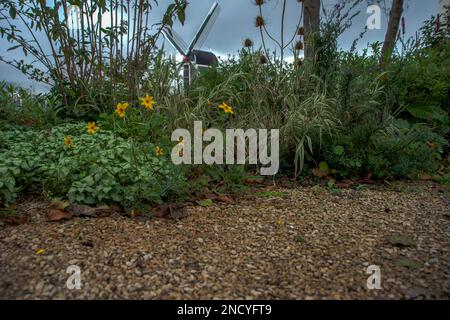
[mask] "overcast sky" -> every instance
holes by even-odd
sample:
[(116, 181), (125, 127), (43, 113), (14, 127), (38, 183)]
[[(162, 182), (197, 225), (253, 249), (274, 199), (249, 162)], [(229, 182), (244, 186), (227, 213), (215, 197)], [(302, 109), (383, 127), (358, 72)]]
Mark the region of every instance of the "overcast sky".
[[(248, 37), (254, 40), (256, 46), (260, 46), (261, 42), (258, 29), (254, 25), (254, 20), (259, 11), (252, 0), (217, 0), (221, 7), (221, 11), (201, 49), (210, 50), (221, 56), (225, 56), (229, 54), (235, 54), (242, 46), (243, 40)], [(406, 36), (413, 36), (424, 21), (437, 13), (438, 7), (438, 0), (406, 0), (404, 16), (406, 29)], [(189, 43), (215, 0), (190, 0), (186, 15), (186, 23), (182, 27), (177, 21), (173, 29), (181, 35), (185, 42)], [(339, 44), (343, 49), (348, 49), (353, 41), (364, 29), (366, 21), (370, 14), (366, 13), (367, 6), (374, 1), (366, 0), (356, 9), (361, 11), (358, 17), (354, 19), (352, 27), (345, 32), (339, 40)], [(263, 6), (263, 14), (267, 22), (267, 28), (278, 39), (280, 32), (281, 0), (269, 0), (267, 4)], [(28, 80), (13, 68), (0, 62), (0, 79), (18, 83), (39, 91), (43, 88)], [(297, 0), (288, 0), (288, 7), (286, 11), (286, 38), (290, 38), (295, 30), (300, 10), (300, 6)], [(382, 25), (380, 30), (369, 30), (359, 44), (359, 48), (365, 47), (368, 43), (376, 41), (383, 41), (387, 23), (387, 16), (382, 12), (381, 21)], [(159, 19), (170, 1), (166, 0), (159, 0), (160, 6), (152, 12), (151, 17), (155, 22)], [(4, 39), (0, 39), (0, 56), (10, 56), (12, 52), (5, 52), (10, 45)], [(337, 2), (332, 0), (321, 0), (324, 6), (331, 9)], [(167, 41), (164, 46), (170, 53), (175, 52)], [(393, 0), (383, 0), (389, 7)], [(268, 41), (270, 47), (275, 47)], [(17, 50), (15, 54), (21, 52)]]

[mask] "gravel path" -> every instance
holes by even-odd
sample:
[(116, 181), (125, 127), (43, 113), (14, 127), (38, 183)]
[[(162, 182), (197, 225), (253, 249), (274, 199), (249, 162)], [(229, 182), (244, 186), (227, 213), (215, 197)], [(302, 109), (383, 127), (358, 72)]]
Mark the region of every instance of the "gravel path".
[[(450, 299), (450, 215), (449, 188), (429, 183), (421, 184), (402, 184), (395, 190), (344, 189), (336, 193), (320, 187), (304, 187), (296, 189), (277, 189), (273, 196), (269, 193), (263, 197), (249, 196), (241, 198), (236, 204), (215, 204), (209, 207), (189, 206), (189, 217), (177, 221), (162, 219), (144, 221), (123, 217), (91, 218), (76, 218), (62, 222), (45, 222), (46, 203), (38, 202), (23, 203), (18, 209), (30, 212), (30, 223), (16, 226), (0, 226), (0, 299), (83, 299), (87, 298), (106, 299), (328, 299)], [(382, 290), (368, 290), (366, 270), (369, 265), (380, 265)], [(69, 275), (65, 270), (71, 264), (81, 268), (81, 290), (70, 290), (65, 286)], [(39, 249), (46, 250), (37, 255)]]

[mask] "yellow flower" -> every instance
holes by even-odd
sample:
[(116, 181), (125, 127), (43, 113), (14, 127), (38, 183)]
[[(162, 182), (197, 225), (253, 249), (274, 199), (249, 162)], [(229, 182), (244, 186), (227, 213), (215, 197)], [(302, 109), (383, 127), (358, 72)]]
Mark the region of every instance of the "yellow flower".
[(225, 102), (221, 103), (218, 107), (224, 111), (225, 113), (229, 113), (234, 114), (233, 108), (230, 106)]
[(37, 254), (42, 254), (46, 251), (44, 249), (40, 249), (35, 252)]
[(94, 122), (88, 122), (87, 127), (87, 132), (90, 134), (94, 134), (99, 128), (100, 127), (96, 126), (96, 123)]
[(158, 146), (155, 147), (155, 152), (156, 156), (162, 156), (163, 154), (164, 153), (162, 148)]
[(66, 136), (64, 139), (64, 145), (68, 147), (73, 147), (73, 141), (71, 136)]
[(154, 109), (153, 108), (155, 102), (153, 97), (148, 95), (147, 95), (144, 97), (140, 98), (141, 102), (141, 105), (146, 108), (146, 109), (150, 111)]
[(225, 110), (228, 106), (229, 105), (225, 102), (224, 102), (220, 104), (219, 104), (218, 108), (223, 109), (221, 110)]
[(121, 118), (125, 117), (126, 109), (127, 109), (129, 105), (128, 102), (123, 102), (125, 103), (118, 103), (116, 107), (115, 113)]
[(184, 153), (184, 142), (183, 138), (180, 138), (178, 141), (178, 153), (180, 157), (183, 157)]

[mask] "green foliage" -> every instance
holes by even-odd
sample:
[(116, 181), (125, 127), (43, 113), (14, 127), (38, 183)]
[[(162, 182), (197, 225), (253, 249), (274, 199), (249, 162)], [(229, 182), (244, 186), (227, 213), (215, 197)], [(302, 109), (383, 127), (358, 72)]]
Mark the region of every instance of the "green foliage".
[(285, 192), (271, 191), (262, 191), (255, 194), (257, 197), (266, 198), (283, 198), (288, 196), (289, 195)]
[[(413, 128), (400, 130), (394, 132), (390, 134), (375, 134), (368, 140), (365, 148), (361, 147), (351, 134), (345, 136), (341, 136), (337, 139), (343, 151), (341, 155), (335, 152), (337, 147), (330, 147), (324, 152), (324, 156), (327, 160), (329, 165), (333, 170), (335, 176), (339, 178), (345, 178), (363, 175), (370, 173), (376, 178), (392, 179), (405, 177), (422, 172), (434, 172), (437, 168), (438, 161), (442, 159), (443, 147), (448, 144), (445, 139), (434, 133), (429, 128), (422, 126), (414, 126)], [(429, 148), (431, 143), (435, 145), (433, 148)]]
[[(267, 57), (269, 63), (261, 63), (262, 50), (247, 48), (201, 73), (186, 92), (180, 87), (177, 63), (165, 57), (162, 51), (146, 51), (147, 61), (114, 61), (121, 71), (108, 78), (111, 65), (94, 64), (95, 79), (82, 88), (64, 78), (63, 86), (55, 85), (50, 94), (36, 96), (15, 87), (0, 85), (0, 203), (11, 204), (20, 192), (33, 192), (66, 198), (74, 202), (92, 204), (117, 202), (133, 207), (175, 199), (208, 189), (217, 192), (243, 190), (245, 177), (256, 168), (250, 165), (174, 166), (168, 158), (173, 144), (170, 140), (171, 132), (177, 128), (192, 128), (194, 120), (202, 120), (204, 128), (256, 128), (280, 129), (280, 157), (281, 171), (297, 177), (311, 174), (311, 169), (329, 177), (328, 189), (338, 193), (333, 179), (369, 176), (380, 179), (393, 179), (411, 177), (423, 173), (440, 173), (435, 179), (448, 184), (449, 76), (449, 53), (448, 26), (433, 36), (433, 21), (425, 23), (421, 40), (417, 46), (406, 47), (383, 65), (378, 65), (381, 43), (374, 43), (361, 53), (356, 53), (356, 41), (349, 52), (339, 51), (336, 39), (349, 24), (354, 15), (337, 11), (326, 19), (317, 38), (312, 41), (316, 56), (302, 62), (297, 56), (292, 64), (280, 62), (275, 56)], [(183, 23), (185, 2), (176, 0), (169, 8), (164, 23), (171, 24), (175, 15)], [(139, 105), (139, 96), (152, 95), (156, 101), (154, 110), (149, 111)], [(80, 121), (98, 120), (101, 129), (93, 135), (86, 134), (86, 124)], [(130, 105), (123, 119), (114, 113), (115, 103), (127, 101)], [(232, 107), (234, 113), (226, 113), (217, 106), (224, 102)], [(64, 137), (72, 137), (73, 147), (64, 145)], [(164, 150), (164, 156), (154, 155), (157, 146)], [(24, 13), (20, 11), (8, 13), (19, 16)], [(79, 122), (71, 125), (71, 119)]]
[(48, 94), (33, 94), (27, 90), (13, 85), (2, 82), (0, 85), (0, 128), (2, 126), (14, 124), (21, 125), (32, 128), (48, 128), (53, 125), (57, 124), (61, 121), (60, 117), (61, 109), (57, 101), (56, 101)]
[[(13, 130), (3, 132), (7, 147), (0, 150), (0, 169), (2, 176), (0, 187), (1, 203), (10, 204), (21, 190), (44, 192), (52, 196), (66, 197), (72, 202), (89, 204), (108, 203), (120, 203), (126, 206), (134, 206), (140, 203), (155, 203), (175, 197), (182, 193), (185, 188), (183, 168), (175, 166), (165, 156), (157, 157), (154, 153), (155, 144), (149, 143), (136, 145), (115, 135), (110, 131), (101, 130), (93, 135), (87, 134), (85, 124), (65, 124), (48, 131), (39, 131)], [(73, 146), (66, 146), (63, 139), (68, 136), (72, 137)]]
[[(0, 3), (0, 38), (11, 45), (7, 51), (22, 50), (9, 59), (0, 55), (0, 60), (10, 65), (31, 79), (51, 86), (53, 94), (58, 95), (68, 114), (72, 113), (75, 105), (83, 115), (98, 111), (103, 111), (120, 99), (124, 93), (134, 100), (139, 92), (139, 82), (155, 55), (157, 39), (162, 35), (162, 29), (172, 26), (176, 18), (184, 25), (187, 1), (183, 0), (166, 1), (167, 6), (160, 23), (147, 18), (160, 1), (150, 0), (132, 1), (106, 0), (76, 1), (65, 0), (53, 1), (25, 1), (3, 0)], [(78, 6), (77, 19), (71, 13), (74, 5)], [(108, 17), (110, 21), (106, 26), (103, 19), (97, 19), (103, 15)]]
[(166, 129), (167, 121), (165, 115), (157, 111), (148, 111), (140, 107), (128, 107), (125, 118), (119, 118), (116, 114), (110, 113), (104, 113), (100, 114), (99, 120), (101, 127), (107, 130), (111, 130), (124, 139), (131, 138), (138, 142), (155, 141), (166, 144), (170, 142), (169, 138), (171, 134), (164, 129)]
[(415, 51), (402, 60), (390, 65), (388, 73), (385, 80), (385, 85), (390, 89), (389, 93), (394, 105), (402, 108), (408, 113), (409, 117), (421, 121), (429, 121), (436, 122), (441, 125), (444, 124), (448, 126), (448, 113), (450, 110), (449, 100), (450, 84), (450, 74), (447, 69), (450, 65), (450, 41), (438, 50), (431, 48), (426, 48)]

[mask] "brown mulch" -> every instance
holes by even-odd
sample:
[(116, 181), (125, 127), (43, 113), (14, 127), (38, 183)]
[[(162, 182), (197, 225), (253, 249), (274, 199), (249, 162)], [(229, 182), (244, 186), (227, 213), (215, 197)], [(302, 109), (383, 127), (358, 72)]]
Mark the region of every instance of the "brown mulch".
[[(233, 203), (217, 202), (209, 206), (188, 205), (187, 217), (177, 220), (157, 218), (151, 220), (137, 219), (116, 215), (96, 218), (81, 216), (54, 222), (48, 222), (48, 204), (37, 201), (22, 202), (16, 210), (28, 218), (25, 224), (0, 226), (0, 299), (117, 299), (373, 299), (450, 299), (450, 215), (449, 188), (428, 182), (378, 189), (345, 189), (333, 191), (320, 187), (270, 188), (274, 195), (241, 197)], [(382, 290), (368, 290), (366, 269), (369, 265), (377, 265), (381, 267)], [(66, 270), (69, 265), (78, 265), (81, 270), (81, 290), (69, 290), (65, 284), (69, 276)]]

